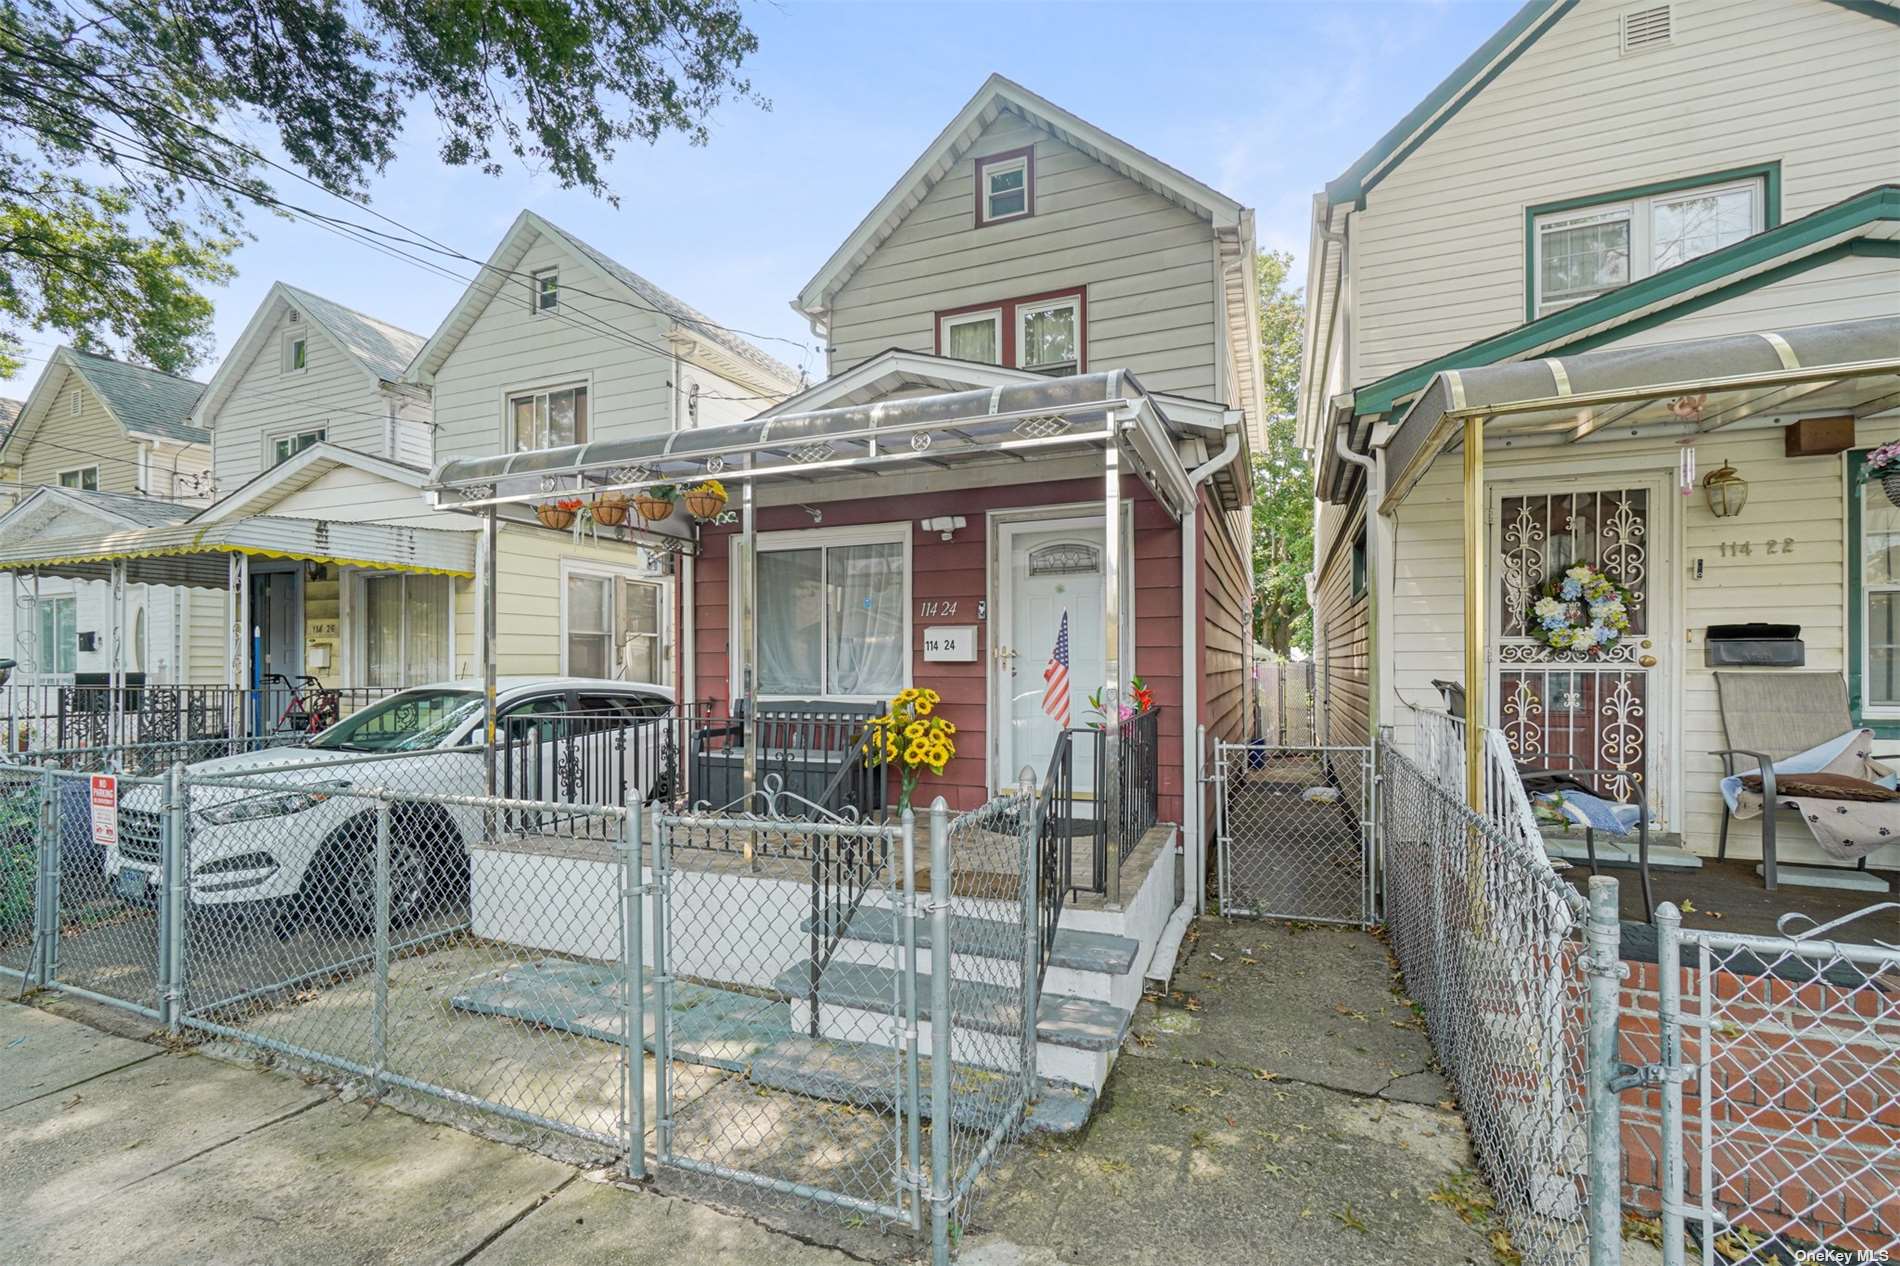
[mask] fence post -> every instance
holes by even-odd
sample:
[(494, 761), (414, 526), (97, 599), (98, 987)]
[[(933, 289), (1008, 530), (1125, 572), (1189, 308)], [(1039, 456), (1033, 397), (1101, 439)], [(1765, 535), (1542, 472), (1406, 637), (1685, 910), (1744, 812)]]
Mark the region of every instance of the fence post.
[(184, 989), (183, 970), (185, 895), (188, 884), (187, 814), (184, 763), (175, 761), (170, 767), (166, 781), (164, 811), (161, 821), (161, 859), (158, 961), (160, 1021), (174, 1037), (178, 1033)]
[(375, 907), (373, 937), (374, 971), (374, 992), (371, 1040), (372, 1096), (378, 1098), (382, 1095), (387, 1056), (387, 1024), (390, 965), (390, 857), (392, 826), (390, 801), (379, 794), (377, 803), (374, 866), (374, 901)]
[(1618, 1074), (1618, 1018), (1620, 971), (1620, 903), (1616, 878), (1594, 875), (1589, 884), (1588, 949), (1588, 1038), (1585, 1092), (1589, 1118), (1588, 1202), (1589, 1266), (1621, 1266), (1621, 1192), (1622, 1172), (1619, 1098), (1611, 1083)]
[(653, 858), (649, 886), (653, 894), (653, 969), (655, 1024), (654, 1044), (655, 1142), (655, 1163), (662, 1166), (672, 1159), (672, 1124), (670, 1110), (670, 1026), (671, 984), (668, 937), (668, 914), (670, 898), (670, 879), (667, 872), (669, 823), (662, 814), (656, 820), (652, 852)]
[(39, 899), (36, 909), (36, 952), (34, 956), (34, 983), (37, 988), (53, 988), (58, 976), (59, 923), (61, 900), (60, 886), (63, 855), (58, 797), (60, 783), (49, 767), (41, 775), (41, 824), (39, 857), (40, 865), (38, 889)]
[(1223, 917), (1228, 916), (1230, 903), (1227, 837), (1227, 802), (1225, 782), (1226, 764), (1223, 753), (1224, 744), (1217, 736), (1213, 746), (1213, 781), (1215, 797), (1215, 836), (1218, 913)]
[[(1048, 826), (1043, 802), (1038, 795), (1029, 802), (1028, 832), (1023, 838), (1020, 869), (1023, 876), (1024, 984), (1025, 1032), (1020, 1053), (1025, 1065), (1027, 1095), (1032, 1100), (1041, 1097), (1036, 1054), (1034, 1017), (1038, 1014), (1041, 981), (1043, 930), (1039, 924), (1045, 909), (1041, 898), (1043, 878), (1040, 870), (1042, 838)], [(1059, 912), (1052, 911), (1050, 916), (1059, 919)], [(1048, 934), (1052, 940), (1055, 929), (1050, 928)]]
[(1684, 1258), (1684, 1216), (1685, 1159), (1682, 1148), (1682, 1064), (1680, 911), (1673, 903), (1664, 902), (1654, 911), (1658, 937), (1659, 1009), (1659, 1058), (1661, 1065), (1661, 1111), (1662, 1247), (1664, 1266), (1682, 1266)]
[[(901, 816), (901, 888), (899, 908), (902, 925), (902, 951), (903, 1053), (905, 1085), (901, 1100), (907, 1105), (906, 1134), (906, 1186), (909, 1196), (911, 1230), (921, 1233), (924, 1190), (921, 1145), (920, 1009), (917, 986), (918, 964), (916, 921), (919, 912), (915, 884), (915, 813), (907, 807)], [(933, 969), (941, 970), (948, 966), (950, 947), (933, 943)]]
[(953, 1018), (951, 1010), (950, 948), (951, 872), (947, 802), (939, 795), (930, 806), (931, 941), (933, 950), (931, 981), (932, 1134), (931, 1149), (932, 1258), (934, 1266), (947, 1266), (949, 1258), (949, 1226), (954, 1178), (950, 1171), (953, 1122), (951, 1095)]
[(645, 1154), (646, 1115), (645, 1098), (644, 896), (647, 890), (642, 874), (642, 795), (637, 789), (627, 798), (618, 850), (622, 879), (622, 981), (625, 1005), (623, 1057), (625, 1061), (623, 1091), (627, 1107), (626, 1122), (628, 1147), (627, 1174), (635, 1180), (647, 1177)]

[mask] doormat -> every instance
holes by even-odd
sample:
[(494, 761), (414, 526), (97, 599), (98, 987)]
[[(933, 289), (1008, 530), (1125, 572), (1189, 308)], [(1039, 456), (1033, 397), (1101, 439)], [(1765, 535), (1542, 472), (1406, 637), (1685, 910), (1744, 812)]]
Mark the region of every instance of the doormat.
[[(623, 985), (618, 971), (606, 965), (543, 957), (481, 974), (468, 980), (451, 999), (451, 1006), (464, 1013), (502, 1018), (618, 1045), (624, 1030)], [(673, 1058), (740, 1072), (751, 1058), (791, 1032), (789, 1005), (781, 1000), (679, 980), (673, 988)], [(655, 984), (645, 982), (645, 1048), (653, 1051), (659, 1001)]]

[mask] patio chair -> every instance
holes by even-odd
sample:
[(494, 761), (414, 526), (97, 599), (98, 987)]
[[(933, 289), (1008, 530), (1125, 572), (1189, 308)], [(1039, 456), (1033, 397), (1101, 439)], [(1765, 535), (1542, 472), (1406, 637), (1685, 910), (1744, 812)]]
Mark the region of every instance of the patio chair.
[[(1775, 892), (1778, 880), (1776, 847), (1777, 765), (1861, 728), (1853, 720), (1843, 677), (1836, 672), (1736, 672), (1716, 672), (1714, 676), (1728, 747), (1710, 753), (1723, 760), (1725, 779), (1759, 771), (1762, 784), (1762, 869), (1766, 891)], [(1726, 860), (1731, 811), (1724, 796), (1717, 860)], [(1866, 856), (1860, 857), (1856, 868), (1866, 870)], [(1899, 751), (1876, 755), (1900, 758)]]

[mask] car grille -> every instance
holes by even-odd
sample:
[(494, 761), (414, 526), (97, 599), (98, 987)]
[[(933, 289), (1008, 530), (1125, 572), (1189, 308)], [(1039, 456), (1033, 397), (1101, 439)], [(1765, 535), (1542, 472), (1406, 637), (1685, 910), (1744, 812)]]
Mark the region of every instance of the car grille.
[(160, 864), (162, 845), (162, 818), (158, 812), (121, 808), (119, 812), (119, 851), (124, 858), (140, 863)]

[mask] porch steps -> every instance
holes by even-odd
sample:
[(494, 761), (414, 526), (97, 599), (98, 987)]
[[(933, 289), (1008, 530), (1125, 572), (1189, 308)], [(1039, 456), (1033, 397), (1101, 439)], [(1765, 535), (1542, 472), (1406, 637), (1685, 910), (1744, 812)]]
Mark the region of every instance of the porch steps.
[[(1107, 933), (1061, 928), (1056, 933), (1043, 986), (1045, 992), (1098, 1000), (1130, 1009), (1140, 996), (1140, 980), (1131, 978), (1141, 946), (1135, 940)], [(892, 947), (902, 944), (903, 916), (885, 906), (862, 906), (846, 921), (835, 958), (885, 967), (893, 963)], [(1020, 925), (965, 915), (951, 915), (951, 933), (953, 956), (1015, 962), (1021, 936)], [(930, 921), (925, 915), (913, 918), (920, 970), (932, 971), (935, 960)], [(802, 926), (809, 932), (812, 923), (808, 917)]]
[[(890, 1046), (800, 1035), (780, 1038), (751, 1061), (743, 1071), (748, 1080), (763, 1087), (836, 1102), (894, 1110), (904, 1096), (898, 1085)], [(953, 1120), (961, 1127), (979, 1129), (994, 1125), (1008, 1102), (1012, 1079), (998, 1072), (958, 1063), (953, 1074)], [(1065, 1135), (1085, 1125), (1097, 1096), (1087, 1088), (1044, 1079), (1040, 1097), (1030, 1104), (1026, 1119), (1028, 1130)], [(919, 1060), (920, 1117), (931, 1120), (931, 1060), (926, 1052)]]
[[(851, 1040), (888, 1030), (888, 1018), (898, 1013), (900, 971), (888, 967), (835, 958), (820, 974), (813, 990), (809, 959), (794, 963), (776, 979), (772, 988), (790, 1000), (793, 1032), (807, 1032), (816, 1006), (818, 1036)], [(1039, 998), (1036, 1032), (1037, 1067), (1042, 1075), (1099, 1091), (1129, 1029), (1133, 1011), (1105, 1001), (1046, 991)], [(959, 1064), (998, 1067), (997, 1037), (1008, 1038), (1015, 1028), (1010, 1014), (1019, 996), (1015, 988), (956, 979), (952, 983), (952, 1004), (955, 1016), (952, 1056)], [(934, 974), (920, 970), (917, 977), (920, 1040), (928, 1047), (932, 1019), (931, 992)]]

